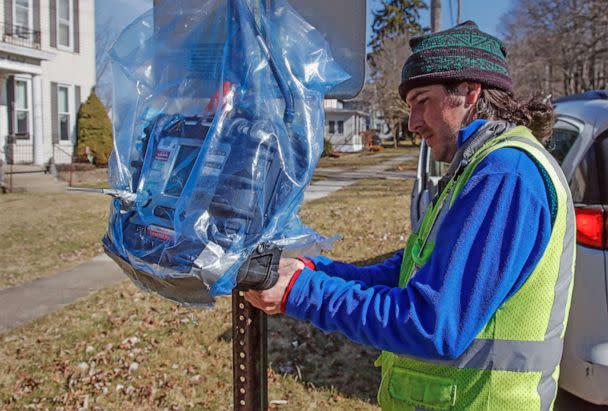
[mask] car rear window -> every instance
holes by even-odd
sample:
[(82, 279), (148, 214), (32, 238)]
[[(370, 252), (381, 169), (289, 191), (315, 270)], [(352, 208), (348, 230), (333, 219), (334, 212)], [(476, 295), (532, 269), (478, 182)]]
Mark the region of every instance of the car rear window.
[(572, 147), (580, 133), (580, 131), (577, 127), (570, 123), (562, 120), (557, 120), (553, 130), (552, 137), (547, 146), (547, 148), (551, 154), (555, 157), (560, 165), (563, 161)]
[(577, 167), (571, 180), (570, 187), (572, 194), (574, 203), (593, 204), (608, 204), (606, 190), (608, 183), (608, 163), (608, 139), (606, 134), (594, 142), (587, 152), (582, 160)]

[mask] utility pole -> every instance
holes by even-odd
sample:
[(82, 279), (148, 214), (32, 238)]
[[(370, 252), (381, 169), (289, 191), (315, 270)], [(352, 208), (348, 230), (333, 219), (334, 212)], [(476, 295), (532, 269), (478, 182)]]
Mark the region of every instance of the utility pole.
[(460, 24), (462, 21), (461, 17), (462, 11), (462, 0), (457, 0), (457, 24)]
[[(441, 0), (431, 0), (431, 32), (435, 33), (441, 30)], [(430, 155), (429, 175), (434, 176), (441, 176), (444, 174), (443, 172), (441, 163), (435, 160)], [(421, 150), (427, 143), (423, 141), (421, 145)], [(427, 150), (429, 148), (424, 148)]]
[(431, 32), (435, 33), (441, 30), (441, 0), (431, 0)]

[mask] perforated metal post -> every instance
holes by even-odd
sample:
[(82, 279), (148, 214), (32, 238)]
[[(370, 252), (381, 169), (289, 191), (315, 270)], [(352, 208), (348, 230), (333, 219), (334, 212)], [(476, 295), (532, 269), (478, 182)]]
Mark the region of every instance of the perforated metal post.
[(267, 353), (267, 316), (247, 302), (239, 291), (235, 290), (232, 295), (233, 339), (233, 386), (234, 410), (241, 411), (260, 411), (268, 409)]

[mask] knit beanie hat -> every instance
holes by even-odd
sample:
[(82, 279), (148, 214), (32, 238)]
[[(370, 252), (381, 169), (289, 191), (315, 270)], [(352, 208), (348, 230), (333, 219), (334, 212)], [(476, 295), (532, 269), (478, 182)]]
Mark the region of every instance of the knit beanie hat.
[(449, 29), (435, 33), (414, 37), (409, 42), (412, 53), (405, 62), (402, 71), (402, 82), (399, 88), (400, 96), (405, 100), (407, 93), (412, 89), (424, 85), (451, 82), (473, 81), (513, 93), (513, 86), (506, 60), (506, 52), (504, 46), (500, 40), (479, 30), (478, 26), (472, 21), (467, 21)]

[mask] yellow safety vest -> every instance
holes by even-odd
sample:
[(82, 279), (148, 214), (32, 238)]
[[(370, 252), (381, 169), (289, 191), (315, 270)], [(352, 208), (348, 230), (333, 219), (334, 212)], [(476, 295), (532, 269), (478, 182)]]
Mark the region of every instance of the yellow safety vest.
[(376, 365), (382, 365), (382, 380), (377, 398), (383, 410), (551, 410), (556, 394), (563, 342), (572, 291), (575, 256), (575, 220), (572, 201), (567, 182), (558, 164), (525, 127), (516, 127), (484, 143), (471, 157), (461, 173), (450, 180), (435, 203), (428, 208), (419, 229), (408, 239), (401, 268), (400, 287), (406, 287), (409, 280), (432, 254), (437, 233), (447, 212), (479, 163), (492, 151), (505, 147), (513, 147), (524, 151), (534, 160), (542, 174), (547, 188), (551, 193), (554, 219), (550, 239), (545, 251), (536, 267), (521, 288), (497, 310), (473, 342), (459, 358), (452, 360), (427, 360), (383, 352)]

